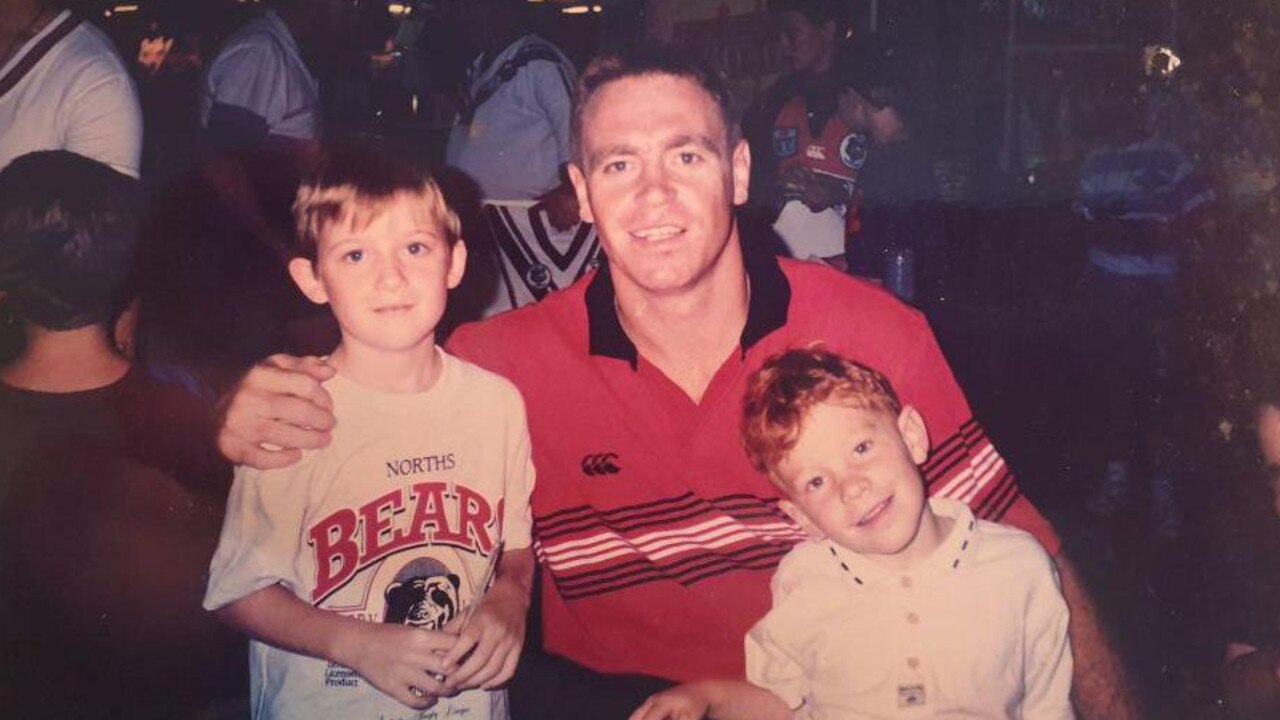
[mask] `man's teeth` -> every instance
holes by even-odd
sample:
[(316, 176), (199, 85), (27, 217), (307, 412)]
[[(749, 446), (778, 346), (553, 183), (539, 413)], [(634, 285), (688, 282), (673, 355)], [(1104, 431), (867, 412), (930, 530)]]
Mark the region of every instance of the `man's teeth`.
[(681, 232), (681, 228), (670, 225), (664, 225), (636, 231), (632, 234), (641, 239), (648, 240), (659, 240), (671, 237)]

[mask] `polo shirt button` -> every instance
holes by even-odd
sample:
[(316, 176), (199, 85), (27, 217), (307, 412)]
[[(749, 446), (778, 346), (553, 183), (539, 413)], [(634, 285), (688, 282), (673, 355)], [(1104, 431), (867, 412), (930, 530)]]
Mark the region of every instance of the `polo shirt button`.
[(907, 614), (906, 620), (911, 624), (918, 624), (920, 619), (918, 614), (914, 612), (911, 612)]
[(920, 664), (918, 659), (914, 657), (911, 657), (907, 659), (906, 663), (909, 668), (913, 670), (918, 668)]
[(902, 587), (906, 588), (910, 588), (913, 586), (913, 582), (912, 578), (908, 576), (901, 577), (901, 583)]

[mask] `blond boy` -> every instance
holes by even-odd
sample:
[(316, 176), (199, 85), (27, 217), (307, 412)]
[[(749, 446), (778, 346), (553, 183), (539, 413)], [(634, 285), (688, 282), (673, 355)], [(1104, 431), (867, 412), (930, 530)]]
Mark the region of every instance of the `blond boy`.
[(633, 720), (690, 719), (945, 717), (1020, 718), (1071, 718), (1071, 655), (1067, 637), (1068, 616), (1051, 562), (1044, 551), (1027, 533), (979, 520), (957, 499), (927, 497), (919, 466), (929, 454), (925, 421), (913, 407), (904, 407), (883, 375), (819, 347), (788, 351), (768, 360), (749, 382), (744, 405), (743, 442), (753, 465), (772, 479), (785, 496), (779, 504), (810, 536), (782, 561), (772, 582), (773, 608), (746, 636), (747, 683), (740, 681), (697, 681), (654, 696), (633, 715)]
[[(218, 550), (213, 559), (205, 606), (251, 636), (251, 700), (255, 717), (412, 718), (507, 718), (506, 692), (494, 688), (512, 675), (522, 642), (532, 571), (528, 499), (534, 481), (523, 403), (509, 382), (444, 353), (434, 341), (449, 290), (461, 280), (466, 258), (457, 219), (432, 180), (365, 147), (332, 152), (302, 184), (294, 208), (299, 234), (289, 272), (307, 298), (331, 306), (343, 336), (327, 361), (337, 372), (325, 385), (337, 419), (330, 446), (303, 454), (299, 463), (287, 469), (262, 471), (238, 466)], [(496, 578), (486, 593), (487, 569), (496, 561)]]

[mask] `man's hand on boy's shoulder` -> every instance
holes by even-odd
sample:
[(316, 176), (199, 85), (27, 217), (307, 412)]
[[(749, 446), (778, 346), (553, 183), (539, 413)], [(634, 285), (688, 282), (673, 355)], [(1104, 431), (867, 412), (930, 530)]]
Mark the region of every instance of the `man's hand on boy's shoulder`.
[(297, 462), (301, 456), (300, 449), (324, 448), (331, 440), (329, 431), (335, 424), (331, 399), (321, 384), (333, 376), (334, 370), (321, 358), (274, 355), (256, 364), (219, 405), (217, 441), (219, 449), (232, 462), (262, 469), (282, 468)]
[(459, 642), (444, 660), (447, 664), (459, 666), (449, 676), (449, 684), (460, 690), (478, 687), (490, 690), (508, 681), (514, 673), (523, 644), (526, 628), (534, 563), (531, 549), (506, 551), (502, 559), (501, 571), (472, 616), (464, 620), (457, 620), (445, 631), (458, 633)]

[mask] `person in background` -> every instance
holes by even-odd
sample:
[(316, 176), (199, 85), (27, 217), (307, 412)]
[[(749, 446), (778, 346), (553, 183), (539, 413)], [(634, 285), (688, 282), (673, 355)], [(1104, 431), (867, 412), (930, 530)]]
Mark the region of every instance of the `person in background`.
[(837, 67), (838, 115), (847, 126), (869, 138), (867, 158), (859, 174), (861, 228), (851, 236), (847, 248), (849, 268), (852, 273), (884, 282), (890, 250), (911, 252), (913, 273), (909, 294), (923, 306), (940, 297), (944, 258), (945, 224), (933, 161), (924, 133), (918, 129), (919, 118), (914, 114), (907, 63), (893, 43), (884, 36), (861, 37), (850, 58)]
[(100, 163), (66, 151), (43, 151), (19, 157), (0, 172), (0, 289), (8, 294), (3, 303), (27, 336), (23, 353), (0, 368), (0, 564), (0, 685), (0, 705), (13, 717), (197, 717), (236, 706), (242, 695), (244, 643), (199, 609), (205, 569), (199, 559), (213, 552), (231, 473), (207, 437), (212, 408), (177, 386), (160, 381), (116, 349), (115, 317), (130, 296), (127, 279), (132, 260), (141, 199), (137, 181)]
[(99, 160), (128, 175), (139, 177), (144, 126), (137, 93), (126, 67), (103, 32), (55, 0), (0, 0), (0, 169), (19, 156), (35, 151), (63, 149)]
[(1266, 498), (1271, 504), (1268, 514), (1271, 520), (1260, 538), (1253, 539), (1242, 555), (1254, 560), (1253, 566), (1243, 567), (1234, 556), (1229, 565), (1237, 571), (1228, 581), (1229, 591), (1221, 594), (1223, 600), (1216, 609), (1228, 621), (1221, 634), (1225, 641), (1221, 663), (1222, 691), (1233, 716), (1246, 720), (1258, 720), (1280, 716), (1280, 577), (1275, 560), (1280, 549), (1280, 466), (1280, 398), (1273, 394), (1256, 407), (1257, 454), (1261, 461), (1258, 475), (1266, 484)]
[(600, 247), (592, 226), (578, 223), (578, 206), (565, 169), (570, 157), (570, 127), (576, 71), (567, 57), (552, 43), (530, 31), (528, 4), (522, 0), (463, 0), (456, 7), (458, 22), (480, 52), (468, 69), (459, 115), (448, 139), (445, 161), (475, 182), (483, 204), (484, 228), (479, 233), (489, 241), (478, 247), (497, 262), (492, 291), (475, 290), (484, 296), (480, 315), (487, 316), (536, 301), (574, 282), (594, 266)]
[(749, 114), (745, 129), (753, 152), (752, 205), (763, 208), (791, 256), (797, 259), (820, 259), (843, 269), (845, 263), (845, 236), (857, 223), (855, 202), (858, 173), (866, 159), (866, 137), (847, 125), (837, 109), (837, 86), (832, 66), (843, 52), (846, 28), (842, 5), (836, 0), (770, 0), (768, 7), (777, 25), (781, 56), (787, 72)]
[(1149, 488), (1149, 518), (1154, 536), (1166, 540), (1176, 536), (1180, 523), (1172, 485), (1175, 462), (1164, 449), (1167, 431), (1160, 399), (1170, 391), (1170, 343), (1182, 250), (1194, 236), (1215, 194), (1204, 176), (1181, 147), (1153, 133), (1147, 121), (1139, 71), (1118, 73), (1084, 125), (1096, 145), (1079, 172), (1075, 205), (1087, 237), (1085, 266), (1078, 287), (1077, 347), (1081, 349), (1080, 366), (1098, 409), (1090, 423), (1095, 434), (1087, 445), (1100, 456), (1102, 467), (1088, 507), (1099, 518), (1112, 519), (1128, 507), (1135, 494)]

